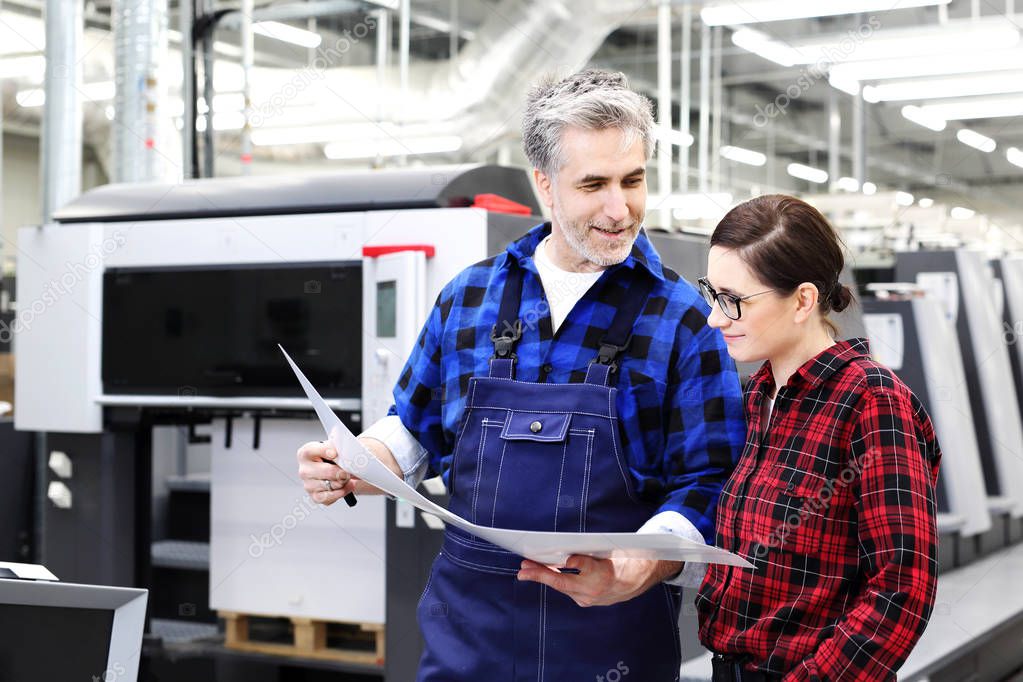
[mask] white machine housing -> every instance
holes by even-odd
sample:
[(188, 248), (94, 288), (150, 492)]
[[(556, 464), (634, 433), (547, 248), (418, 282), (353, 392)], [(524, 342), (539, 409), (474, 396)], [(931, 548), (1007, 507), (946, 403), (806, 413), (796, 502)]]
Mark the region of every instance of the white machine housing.
[[(385, 500), (362, 498), (356, 507), (316, 508), (305, 495), (297, 475), (295, 451), (304, 442), (325, 438), (317, 422), (301, 414), (281, 419), (281, 410), (307, 410), (307, 399), (280, 395), (205, 395), (201, 389), (140, 396), (103, 391), (104, 273), (113, 268), (271, 267), (286, 264), (360, 264), (362, 280), (362, 319), (336, 319), (362, 337), (361, 396), (328, 400), (356, 429), (385, 415), (392, 401), (391, 393), (428, 312), (442, 287), (466, 266), (495, 254), (538, 222), (539, 209), (526, 174), (522, 170), (481, 166), (325, 176), (282, 180), (283, 188), (264, 178), (217, 180), (182, 186), (113, 186), (95, 190), (62, 212), (66, 221), (19, 230), (16, 429), (85, 434), (103, 433), (105, 409), (117, 407), (206, 410), (212, 414), (210, 609), (364, 623), (385, 622)], [(480, 192), (496, 192), (526, 208), (517, 215), (474, 206)], [(269, 410), (277, 415), (254, 427), (254, 415)], [(261, 429), (258, 447), (245, 434)], [(106, 214), (111, 219), (82, 220), (82, 216)], [(233, 426), (217, 410), (234, 412)], [(313, 198), (301, 206), (295, 196), (302, 193)], [(152, 211), (145, 210), (146, 197), (155, 197)], [(181, 194), (174, 202), (163, 197), (174, 192)], [(170, 360), (153, 356), (153, 364)]]

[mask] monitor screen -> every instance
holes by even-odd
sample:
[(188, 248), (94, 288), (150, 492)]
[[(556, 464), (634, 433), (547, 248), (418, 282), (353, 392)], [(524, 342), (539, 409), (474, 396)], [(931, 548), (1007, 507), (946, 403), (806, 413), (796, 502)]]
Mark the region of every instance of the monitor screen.
[(276, 345), (281, 344), (327, 397), (358, 398), (361, 390), (362, 336), (362, 270), (360, 261), (335, 264), (296, 264), (110, 269), (104, 272), (102, 374), (105, 395), (302, 396), (301, 390)]
[(14, 682), (33, 682), (37, 680), (123, 680), (127, 682), (137, 679), (148, 594), (144, 589), (113, 587), (42, 581), (0, 579), (0, 680)]

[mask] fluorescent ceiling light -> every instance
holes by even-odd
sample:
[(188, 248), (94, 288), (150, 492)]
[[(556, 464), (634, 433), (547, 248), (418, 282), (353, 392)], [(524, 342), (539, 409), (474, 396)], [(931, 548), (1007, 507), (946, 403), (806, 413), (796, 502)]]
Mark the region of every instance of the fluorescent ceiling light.
[(854, 178), (846, 176), (844, 177), (840, 177), (836, 182), (836, 188), (840, 189), (847, 192), (856, 192), (860, 190), (859, 182)]
[(962, 143), (984, 152), (988, 153), (993, 152), (996, 148), (996, 140), (966, 128), (957, 131), (956, 137)]
[(737, 162), (753, 166), (763, 166), (766, 162), (766, 155), (756, 151), (734, 146), (727, 145), (720, 148), (721, 157)]
[(678, 220), (697, 220), (708, 219), (713, 220), (720, 219), (729, 209), (733, 204), (733, 196), (729, 193), (698, 193), (668, 195), (666, 200), (655, 206), (655, 208), (673, 208), (672, 216)]
[(310, 49), (318, 47), (322, 43), (322, 38), (319, 34), (283, 23), (274, 21), (264, 21), (251, 24), (254, 33)]
[(4, 57), (0, 60), (0, 78), (9, 79), (14, 79), (36, 77), (37, 82), (42, 80), (45, 72), (45, 57), (39, 55), (34, 56)]
[(1015, 147), (1009, 147), (1006, 151), (1006, 156), (1008, 161), (1016, 166), (1023, 167), (1023, 151)]
[[(115, 97), (115, 85), (113, 81), (100, 81), (81, 85), (80, 92), (87, 101), (96, 102), (110, 100)], [(34, 88), (21, 91), (16, 94), (16, 101), (21, 106), (27, 108), (43, 106), (45, 102), (45, 90), (41, 88)]]
[(794, 177), (815, 183), (825, 183), (828, 179), (828, 173), (823, 170), (796, 163), (790, 163), (787, 167), (788, 174)]
[[(213, 122), (214, 130), (239, 130), (243, 128), (244, 124), (244, 114), (240, 112), (213, 113)], [(207, 116), (200, 116), (196, 122), (196, 130), (199, 132), (205, 132), (207, 125)]]
[(462, 147), (462, 139), (457, 136), (434, 136), (417, 138), (383, 138), (329, 143), (323, 148), (326, 158), (336, 160), (374, 158), (378, 156), (396, 156), (454, 152)]
[(252, 132), (252, 143), (257, 146), (326, 143), (345, 140), (360, 140), (375, 139), (392, 135), (397, 136), (401, 133), (396, 125), (386, 123), (377, 123), (329, 124), (257, 129)]
[(924, 197), (924, 198), (919, 199), (918, 204), (921, 208), (929, 208), (933, 206), (934, 200), (931, 198)]
[(880, 83), (868, 86), (875, 101), (890, 101), (923, 100), (1023, 92), (1023, 72), (1019, 73), (997, 73), (912, 80)]
[(953, 219), (960, 220), (965, 220), (971, 218), (975, 215), (975, 211), (968, 208), (956, 206), (950, 210), (950, 215)]
[(915, 198), (912, 194), (907, 192), (901, 191), (897, 191), (895, 197), (895, 201), (897, 205), (907, 207), (913, 205)]
[(945, 53), (900, 59), (887, 59), (845, 62), (833, 65), (829, 71), (830, 78), (846, 81), (868, 81), (987, 72), (1023, 69), (1023, 48), (1002, 50), (978, 51), (971, 52), (949, 51)]
[[(995, 50), (1014, 47), (1020, 43), (1020, 31), (1006, 19), (1000, 17), (981, 23), (973, 19), (952, 22), (944, 25), (898, 29), (881, 28), (872, 32), (868, 38), (861, 41), (850, 41), (850, 36), (845, 33), (804, 40), (794, 40), (780, 43), (794, 58), (796, 64), (814, 64), (821, 63), (836, 64), (874, 60), (904, 59), (933, 54), (940, 58), (948, 53), (950, 44), (954, 44), (957, 51)], [(739, 33), (748, 29), (740, 29)]]
[(901, 112), (904, 118), (910, 121), (936, 132), (944, 130), (947, 124), (944, 119), (934, 115), (929, 114), (920, 107), (913, 105), (907, 105), (902, 107)]
[[(223, 93), (221, 94), (215, 94), (213, 100), (215, 113), (238, 112), (242, 111), (244, 104), (244, 95), (241, 93)], [(184, 102), (179, 98), (172, 98), (167, 101), (164, 111), (171, 116), (183, 116), (184, 112)], [(202, 115), (208, 113), (209, 109), (205, 104), (204, 98), (199, 97), (197, 103), (197, 114)]]
[(1023, 116), (1023, 96), (1007, 96), (1005, 97), (992, 97), (961, 100), (953, 100), (946, 102), (937, 102), (920, 107), (925, 114), (945, 120), (961, 120), (1003, 117)]
[(690, 147), (694, 142), (693, 135), (664, 126), (655, 126), (654, 131), (654, 136), (658, 141), (677, 146), (686, 147)]
[(877, 190), (877, 187), (875, 183), (869, 181), (865, 181), (862, 186), (862, 190), (863, 194), (869, 196), (875, 194)]
[(784, 0), (726, 0), (712, 3), (701, 10), (700, 17), (705, 24), (712, 26), (743, 24), (856, 13), (948, 4), (951, 0), (902, 0), (895, 5), (889, 0), (829, 0), (825, 2), (815, 2)]
[(770, 38), (767, 34), (757, 30), (748, 28), (742, 28), (732, 34), (732, 41), (736, 46), (786, 67), (799, 63), (806, 63), (801, 54), (784, 43)]
[(836, 77), (832, 72), (829, 76), (829, 84), (833, 87), (852, 96), (859, 96), (861, 89), (859, 82), (855, 80), (840, 77)]

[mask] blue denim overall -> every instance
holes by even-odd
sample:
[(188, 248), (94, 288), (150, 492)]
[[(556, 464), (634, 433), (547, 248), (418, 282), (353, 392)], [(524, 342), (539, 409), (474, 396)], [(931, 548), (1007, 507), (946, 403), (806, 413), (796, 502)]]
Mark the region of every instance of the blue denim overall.
[[(615, 357), (624, 350), (653, 283), (641, 277), (630, 290), (587, 373), (585, 383), (555, 385), (514, 380), (515, 344), (522, 334), (519, 316), (523, 271), (513, 260), (492, 339), (496, 345), (488, 376), (471, 378), (449, 478), (450, 510), (479, 525), (539, 531), (592, 532), (636, 531), (656, 510), (656, 505), (638, 500), (619, 437), (615, 389), (608, 384), (616, 369)], [(677, 681), (681, 657), (677, 623), (681, 590), (661, 583), (637, 598), (617, 605), (583, 608), (563, 594), (534, 582), (519, 582), (516, 577), (522, 558), (448, 525), (443, 545), (416, 613), (426, 645), (416, 679), (420, 682), (613, 682), (624, 679), (639, 682)]]

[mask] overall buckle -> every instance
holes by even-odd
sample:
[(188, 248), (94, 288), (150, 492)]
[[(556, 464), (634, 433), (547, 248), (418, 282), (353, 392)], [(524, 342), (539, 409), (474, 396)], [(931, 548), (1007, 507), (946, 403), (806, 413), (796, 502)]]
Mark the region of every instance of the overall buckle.
[(517, 355), (513, 352), (516, 344), (522, 337), (522, 324), (520, 319), (517, 319), (510, 329), (506, 328), (499, 336), (498, 331), (498, 326), (496, 323), (492, 328), (490, 339), (494, 345), (494, 357), (502, 359), (515, 359)]
[(610, 366), (610, 373), (615, 373), (618, 369), (618, 365), (616, 359), (618, 355), (628, 349), (632, 340), (632, 335), (630, 335), (624, 344), (620, 346), (608, 343), (602, 341), (598, 353), (597, 357), (592, 360), (590, 364), (597, 363)]

